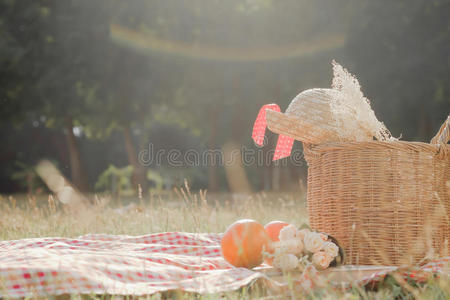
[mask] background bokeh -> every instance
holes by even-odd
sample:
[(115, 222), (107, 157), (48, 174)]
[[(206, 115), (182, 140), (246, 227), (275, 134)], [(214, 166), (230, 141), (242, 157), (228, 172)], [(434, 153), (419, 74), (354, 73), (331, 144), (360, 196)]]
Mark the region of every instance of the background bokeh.
[[(137, 155), (151, 145), (154, 150), (198, 151), (244, 146), (265, 153), (275, 148), (276, 136), (268, 134), (268, 144), (259, 150), (251, 140), (252, 125), (261, 105), (274, 102), (285, 109), (295, 95), (307, 88), (330, 86), (332, 75), (331, 60), (335, 59), (357, 76), (379, 119), (384, 122), (394, 135), (404, 140), (429, 141), (450, 111), (450, 0), (314, 0), (194, 0), (186, 1), (150, 0), (146, 1), (96, 0), (0, 0), (0, 193), (44, 193), (46, 189), (34, 170), (41, 159), (51, 160), (80, 191), (123, 193), (134, 193), (139, 183), (145, 191), (170, 189), (187, 179), (193, 189), (206, 188), (212, 191), (230, 190), (230, 173), (218, 164), (172, 165), (165, 160), (160, 164), (142, 165)], [(305, 177), (306, 166), (288, 162), (276, 164), (268, 160), (245, 166), (246, 190), (295, 190)]]

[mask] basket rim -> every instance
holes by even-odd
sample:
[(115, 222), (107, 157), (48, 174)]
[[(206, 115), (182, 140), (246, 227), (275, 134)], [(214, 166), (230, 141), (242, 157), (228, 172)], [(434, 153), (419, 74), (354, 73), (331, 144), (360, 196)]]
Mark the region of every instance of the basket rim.
[[(370, 149), (377, 150), (383, 150), (387, 149), (408, 152), (427, 152), (434, 155), (442, 153), (446, 154), (450, 152), (450, 145), (446, 144), (431, 144), (423, 142), (411, 141), (379, 141), (375, 140), (373, 141), (351, 142), (336, 142), (317, 144), (304, 144), (305, 148), (309, 151), (320, 153), (332, 151), (353, 150), (357, 151)], [(449, 155), (443, 155), (447, 157)]]

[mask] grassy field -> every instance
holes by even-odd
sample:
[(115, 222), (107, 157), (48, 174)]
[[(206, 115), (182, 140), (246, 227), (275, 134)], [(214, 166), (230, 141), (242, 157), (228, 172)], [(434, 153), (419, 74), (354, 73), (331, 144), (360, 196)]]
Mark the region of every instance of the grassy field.
[[(216, 195), (208, 195), (204, 193), (194, 194), (184, 188), (164, 197), (149, 197), (138, 199), (119, 200), (104, 196), (92, 196), (94, 205), (86, 209), (76, 210), (70, 209), (60, 204), (52, 197), (4, 196), (0, 198), (0, 240), (6, 240), (36, 237), (56, 236), (73, 237), (89, 233), (100, 233), (138, 235), (166, 231), (207, 232), (223, 232), (230, 223), (243, 218), (252, 218), (264, 224), (272, 220), (283, 220), (298, 225), (308, 221), (304, 197), (300, 193), (284, 194), (261, 193), (249, 196), (224, 194)], [(450, 299), (450, 282), (442, 280), (430, 282), (424, 286), (407, 287), (397, 284), (393, 278), (389, 278), (376, 290), (357, 289), (345, 294), (330, 289), (326, 289), (309, 296), (301, 295), (292, 291), (285, 294), (278, 294), (268, 290), (258, 283), (234, 292), (217, 295), (201, 296), (177, 292), (158, 294), (148, 298), (210, 299), (223, 298), (227, 299), (290, 298), (360, 299), (384, 299), (388, 298), (409, 299)], [(70, 298), (92, 298), (92, 296), (71, 295)]]

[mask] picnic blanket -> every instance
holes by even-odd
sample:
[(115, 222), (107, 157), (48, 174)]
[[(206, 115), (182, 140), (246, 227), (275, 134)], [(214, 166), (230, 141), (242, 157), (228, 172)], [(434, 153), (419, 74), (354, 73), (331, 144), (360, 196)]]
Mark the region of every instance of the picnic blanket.
[[(204, 294), (231, 291), (247, 285), (260, 278), (276, 285), (281, 283), (272, 280), (265, 272), (233, 267), (221, 257), (220, 248), (221, 234), (169, 232), (140, 236), (121, 236), (97, 234), (86, 235), (76, 238), (37, 238), (7, 241), (0, 241), (0, 297), (14, 298), (32, 296), (42, 296), (66, 294), (104, 294), (127, 295), (146, 295), (171, 290), (179, 290)], [(450, 261), (450, 257), (421, 268), (429, 274), (442, 274), (449, 276), (443, 270)], [(378, 275), (373, 273), (365, 279), (368, 282), (382, 278), (385, 274)]]

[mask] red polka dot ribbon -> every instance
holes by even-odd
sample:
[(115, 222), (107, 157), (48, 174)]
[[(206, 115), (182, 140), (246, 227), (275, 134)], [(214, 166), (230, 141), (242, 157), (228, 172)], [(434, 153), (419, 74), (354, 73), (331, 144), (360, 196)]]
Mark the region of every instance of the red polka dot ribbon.
[[(255, 143), (260, 146), (263, 146), (265, 134), (265, 131), (267, 126), (266, 117), (266, 110), (273, 110), (279, 112), (281, 111), (279, 106), (276, 104), (265, 104), (260, 110), (254, 124), (253, 128), (252, 137)], [(274, 161), (280, 159), (291, 156), (292, 147), (294, 142), (294, 139), (284, 135), (279, 135), (273, 159)]]

